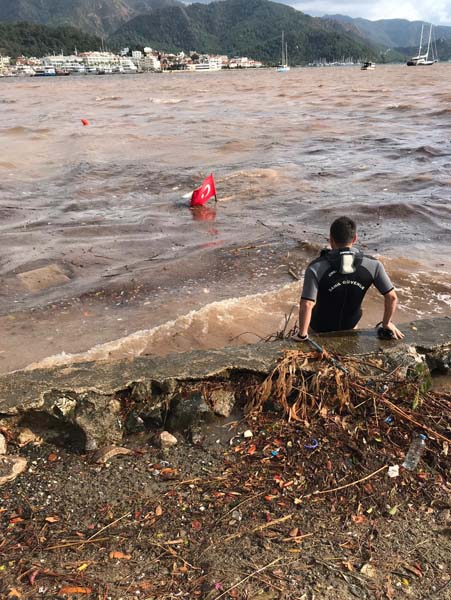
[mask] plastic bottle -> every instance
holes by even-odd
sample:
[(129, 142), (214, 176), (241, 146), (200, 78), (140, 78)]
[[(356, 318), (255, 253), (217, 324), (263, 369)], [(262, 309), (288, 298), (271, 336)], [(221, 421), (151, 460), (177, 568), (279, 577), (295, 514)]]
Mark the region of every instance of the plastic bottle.
[(427, 437), (425, 434), (418, 434), (412, 441), (404, 461), (402, 465), (404, 468), (412, 471), (417, 467), (422, 453), (426, 445), (426, 441)]

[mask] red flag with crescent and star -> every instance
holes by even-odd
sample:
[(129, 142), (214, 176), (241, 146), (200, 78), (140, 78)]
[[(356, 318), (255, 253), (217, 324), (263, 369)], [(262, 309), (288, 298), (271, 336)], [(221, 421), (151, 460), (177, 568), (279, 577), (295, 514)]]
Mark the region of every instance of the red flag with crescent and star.
[(191, 207), (200, 206), (204, 205), (210, 198), (215, 197), (216, 199), (216, 191), (213, 173), (204, 180), (201, 186), (193, 191), (192, 194), (190, 204)]

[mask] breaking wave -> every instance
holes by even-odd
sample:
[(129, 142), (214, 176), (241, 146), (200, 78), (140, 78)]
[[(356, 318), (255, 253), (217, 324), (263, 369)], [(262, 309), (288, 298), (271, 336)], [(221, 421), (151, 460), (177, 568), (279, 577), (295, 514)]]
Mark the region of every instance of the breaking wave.
[(31, 364), (26, 369), (48, 368), (60, 365), (94, 361), (117, 360), (146, 355), (163, 355), (197, 349), (215, 348), (255, 342), (284, 328), (286, 315), (295, 314), (300, 290), (300, 283), (292, 283), (274, 291), (210, 303), (198, 310), (193, 311), (148, 330), (140, 330), (120, 339), (96, 346), (85, 352), (74, 354), (62, 353)]

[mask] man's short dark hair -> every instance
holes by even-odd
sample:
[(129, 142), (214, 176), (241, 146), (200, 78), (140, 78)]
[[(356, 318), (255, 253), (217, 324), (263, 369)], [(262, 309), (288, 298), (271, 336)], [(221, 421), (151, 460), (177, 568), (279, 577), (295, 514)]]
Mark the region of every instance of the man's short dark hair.
[(356, 232), (356, 225), (354, 221), (346, 216), (343, 216), (336, 219), (332, 224), (330, 228), (330, 235), (336, 244), (346, 244), (351, 243), (354, 239)]

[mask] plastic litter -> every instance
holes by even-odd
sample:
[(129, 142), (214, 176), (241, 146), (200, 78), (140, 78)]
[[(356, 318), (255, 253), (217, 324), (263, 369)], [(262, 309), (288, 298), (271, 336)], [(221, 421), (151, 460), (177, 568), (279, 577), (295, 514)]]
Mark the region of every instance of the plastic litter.
[(399, 476), (399, 465), (392, 465), (394, 466), (390, 466), (388, 470), (388, 476), (392, 478), (395, 478)]
[(313, 438), (310, 444), (303, 445), (305, 446), (303, 447), (309, 450), (314, 450), (318, 448), (319, 444), (318, 440)]
[(415, 470), (418, 465), (422, 453), (426, 445), (427, 436), (421, 433), (415, 437), (412, 441), (402, 466), (408, 470)]

